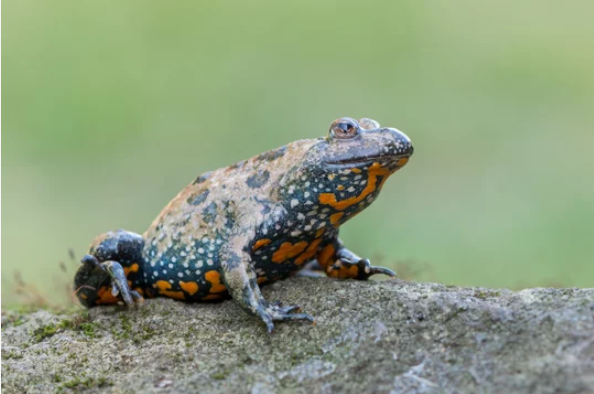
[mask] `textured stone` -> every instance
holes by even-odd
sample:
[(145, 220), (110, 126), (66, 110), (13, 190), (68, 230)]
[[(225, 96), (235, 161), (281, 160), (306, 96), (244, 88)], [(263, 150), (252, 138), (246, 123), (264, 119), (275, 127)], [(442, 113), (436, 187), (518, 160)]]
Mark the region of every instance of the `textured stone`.
[(325, 278), (296, 278), (264, 286), (263, 293), (268, 300), (282, 299), (286, 304), (298, 304), (317, 319), (316, 326), (298, 322), (277, 324), (275, 332), (269, 335), (258, 320), (247, 315), (232, 301), (210, 304), (186, 304), (168, 299), (149, 300), (141, 307), (131, 311), (118, 307), (93, 308), (85, 319), (81, 314), (56, 315), (44, 310), (31, 313), (2, 312), (2, 393), (86, 392), (91, 393), (269, 393), (284, 392), (309, 393), (594, 393), (594, 289), (530, 289), (517, 292), (477, 288), (462, 288), (394, 280), (379, 282), (338, 281)]

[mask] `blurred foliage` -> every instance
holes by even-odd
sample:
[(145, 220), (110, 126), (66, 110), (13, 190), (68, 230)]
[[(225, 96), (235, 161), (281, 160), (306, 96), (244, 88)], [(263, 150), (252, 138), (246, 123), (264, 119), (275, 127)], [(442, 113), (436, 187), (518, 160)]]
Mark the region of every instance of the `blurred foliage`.
[[(2, 33), (3, 85), (3, 133), (2, 168), (3, 204), (2, 293), (5, 303), (13, 301), (14, 270), (51, 298), (63, 293), (63, 282), (70, 281), (75, 264), (68, 261), (67, 248), (72, 247), (79, 258), (96, 234), (121, 227), (142, 233), (165, 204), (198, 173), (224, 166), (297, 139), (324, 136), (331, 121), (340, 116), (371, 117), (406, 132), (415, 142), (415, 155), (408, 166), (387, 182), (379, 201), (341, 230), (346, 244), (363, 256), (383, 255), (382, 263), (396, 267), (403, 262), (431, 269), (413, 269), (416, 279), (436, 280), (450, 284), (517, 287), (539, 285), (594, 286), (594, 31), (592, 2), (505, 1), (491, 2), (430, 0), (402, 1), (197, 2), (127, 1), (52, 1), (8, 0), (3, 3)], [(57, 262), (69, 264), (69, 274), (63, 274)]]

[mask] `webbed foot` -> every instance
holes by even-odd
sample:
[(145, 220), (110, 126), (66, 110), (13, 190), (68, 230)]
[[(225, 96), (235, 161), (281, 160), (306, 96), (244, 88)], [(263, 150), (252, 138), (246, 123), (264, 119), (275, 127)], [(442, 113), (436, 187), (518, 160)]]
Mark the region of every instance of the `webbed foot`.
[(308, 321), (314, 323), (314, 319), (311, 315), (304, 313), (293, 313), (302, 309), (298, 306), (284, 306), (284, 308), (279, 300), (275, 302), (269, 303), (261, 309), (258, 312), (259, 317), (263, 320), (267, 327), (267, 332), (272, 333), (274, 326), (273, 321)]

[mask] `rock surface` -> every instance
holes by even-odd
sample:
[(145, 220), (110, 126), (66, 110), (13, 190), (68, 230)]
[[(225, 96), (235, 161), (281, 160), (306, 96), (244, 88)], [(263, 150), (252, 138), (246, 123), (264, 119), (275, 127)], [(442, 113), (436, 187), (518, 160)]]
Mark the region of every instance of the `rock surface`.
[(30, 313), (2, 312), (2, 393), (89, 392), (94, 393), (280, 393), (594, 393), (594, 289), (532, 289), (515, 292), (504, 290), (450, 287), (436, 284), (407, 282), (398, 280), (379, 282), (336, 281), (324, 278), (295, 278), (263, 287), (264, 296), (271, 300), (282, 299), (285, 304), (298, 304), (318, 319), (316, 326), (298, 322), (277, 324), (271, 336), (257, 320), (248, 316), (232, 301), (213, 304), (187, 304), (167, 299), (149, 300), (141, 307), (131, 311), (116, 307), (102, 307), (71, 315), (56, 315), (46, 311)]

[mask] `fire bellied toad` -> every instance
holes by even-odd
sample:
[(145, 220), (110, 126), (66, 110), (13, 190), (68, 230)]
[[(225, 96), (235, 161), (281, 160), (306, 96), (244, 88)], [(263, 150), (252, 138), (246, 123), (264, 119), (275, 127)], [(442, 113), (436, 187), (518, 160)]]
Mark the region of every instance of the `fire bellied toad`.
[(365, 280), (375, 274), (396, 275), (389, 269), (371, 266), (368, 259), (363, 259), (344, 247), (338, 237), (338, 228), (374, 201), (387, 178), (407, 163), (413, 152), (411, 141), (405, 134), (393, 128), (384, 128), (372, 119), (340, 118), (332, 123), (327, 137), (310, 140), (300, 140), (221, 169), (203, 174), (182, 190), (162, 211), (143, 235), (120, 230), (101, 235), (94, 240), (75, 277), (76, 296), (86, 307), (123, 301), (130, 306), (146, 297), (163, 296), (186, 301), (198, 301), (219, 299), (229, 294), (249, 313), (259, 317), (272, 332), (274, 321), (301, 320), (314, 321), (310, 315), (298, 312), (298, 306), (282, 306), (280, 302), (270, 302), (263, 298), (258, 285), (290, 276), (305, 267), (322, 268), (329, 277)]

